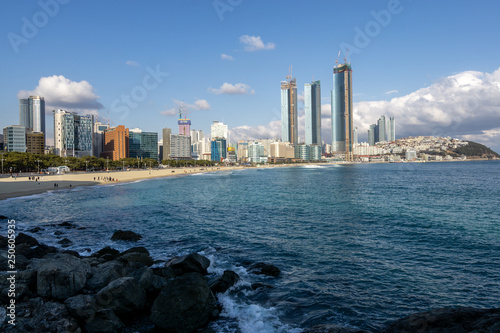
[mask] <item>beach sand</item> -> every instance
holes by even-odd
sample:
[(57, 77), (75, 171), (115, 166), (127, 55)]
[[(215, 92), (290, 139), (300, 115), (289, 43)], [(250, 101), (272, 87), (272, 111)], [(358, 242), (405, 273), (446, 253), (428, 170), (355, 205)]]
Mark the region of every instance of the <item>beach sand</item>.
[[(233, 167), (194, 167), (180, 168), (158, 169), (134, 170), (129, 171), (87, 172), (70, 173), (58, 175), (40, 175), (32, 174), (36, 177), (40, 177), (40, 181), (28, 180), (29, 175), (15, 178), (0, 178), (0, 200), (15, 197), (37, 194), (52, 190), (56, 190), (73, 188), (78, 186), (101, 185), (109, 184), (113, 182), (101, 180), (105, 177), (117, 179), (115, 182), (128, 182), (143, 179), (184, 175), (192, 173), (221, 171), (228, 170), (241, 169), (244, 167), (238, 166)], [(54, 187), (55, 182), (59, 187)]]

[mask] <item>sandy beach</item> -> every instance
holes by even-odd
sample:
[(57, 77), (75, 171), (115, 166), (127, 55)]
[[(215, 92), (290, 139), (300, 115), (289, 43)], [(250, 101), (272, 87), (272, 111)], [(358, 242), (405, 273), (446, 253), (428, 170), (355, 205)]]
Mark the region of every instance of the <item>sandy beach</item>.
[[(111, 178), (116, 182), (128, 182), (143, 179), (184, 175), (192, 173), (221, 171), (228, 170), (241, 169), (244, 167), (238, 166), (232, 167), (193, 167), (179, 168), (157, 169), (133, 170), (127, 171), (91, 172), (87, 172), (70, 173), (58, 175), (39, 175), (33, 174), (32, 177), (40, 177), (39, 181), (30, 180), (28, 175), (15, 178), (0, 178), (0, 201), (8, 198), (24, 196), (42, 193), (51, 190), (69, 189), (78, 186), (104, 185), (112, 182), (104, 179)], [(58, 185), (56, 188), (54, 184)]]

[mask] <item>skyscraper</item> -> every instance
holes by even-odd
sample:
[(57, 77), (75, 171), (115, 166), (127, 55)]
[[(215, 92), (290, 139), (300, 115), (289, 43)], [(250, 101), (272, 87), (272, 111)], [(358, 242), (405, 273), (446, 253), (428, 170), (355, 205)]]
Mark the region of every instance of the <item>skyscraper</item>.
[(100, 122), (95, 122), (94, 124), (93, 141), (93, 155), (97, 157), (101, 157), (100, 156), (103, 151), (104, 147), (104, 131), (109, 128), (109, 124), (104, 124)]
[(101, 155), (101, 157), (110, 159), (114, 161), (129, 157), (129, 129), (122, 125), (112, 128), (106, 129), (104, 135), (104, 149)]
[(394, 117), (390, 117), (389, 120), (389, 134), (388, 141), (395, 141), (395, 119)]
[(305, 114), (305, 142), (307, 145), (316, 144), (321, 144), (321, 102), (320, 81), (314, 81), (314, 82), (305, 84), (304, 92)]
[(333, 68), (333, 88), (331, 96), (332, 118), (332, 151), (345, 153), (346, 159), (348, 160), (352, 160), (353, 144), (353, 113), (352, 90), (352, 69), (350, 63), (346, 63), (342, 64), (339, 64)]
[(27, 131), (37, 132), (41, 132), (45, 134), (44, 139), (44, 144), (45, 142), (46, 131), (45, 124), (45, 104), (44, 97), (38, 96), (30, 96), (25, 99), (19, 99), (19, 122), (21, 126), (25, 127)]
[(4, 145), (4, 149), (8, 152), (26, 152), (26, 129), (24, 126), (16, 125), (12, 125), (4, 128), (3, 131)]
[(377, 127), (378, 125), (378, 134), (379, 134), (377, 142), (381, 142), (386, 141), (388, 140), (387, 123), (386, 118), (383, 114), (378, 120)]
[(369, 129), (368, 132), (368, 140), (369, 146), (374, 146), (376, 141), (375, 142), (376, 134), (376, 126), (378, 125), (372, 124), (371, 124)]
[(298, 124), (297, 101), (297, 96), (296, 79), (294, 78), (290, 80), (291, 76), (288, 76), (289, 81), (281, 81), (281, 108), (282, 142), (289, 142), (295, 145), (298, 144)]
[(138, 128), (129, 130), (129, 158), (148, 158), (156, 160), (158, 159), (158, 134), (154, 132), (144, 132)]
[(92, 155), (93, 147), (93, 116), (89, 115), (79, 115), (75, 113), (59, 109), (60, 110), (53, 110), (54, 116), (54, 142), (55, 154), (63, 157), (70, 156), (79, 157)]
[(211, 139), (220, 138), (222, 138), (228, 140), (228, 126), (223, 123), (224, 122), (214, 121), (212, 125), (211, 126)]

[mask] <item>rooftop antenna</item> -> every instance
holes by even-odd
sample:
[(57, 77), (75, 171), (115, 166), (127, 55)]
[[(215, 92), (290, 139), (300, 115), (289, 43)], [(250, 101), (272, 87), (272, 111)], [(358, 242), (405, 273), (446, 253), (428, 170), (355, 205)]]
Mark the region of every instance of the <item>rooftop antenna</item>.
[(289, 83), (292, 77), (292, 75), (293, 65), (290, 65), (289, 68), (289, 72), (287, 76), (286, 77), (286, 78)]

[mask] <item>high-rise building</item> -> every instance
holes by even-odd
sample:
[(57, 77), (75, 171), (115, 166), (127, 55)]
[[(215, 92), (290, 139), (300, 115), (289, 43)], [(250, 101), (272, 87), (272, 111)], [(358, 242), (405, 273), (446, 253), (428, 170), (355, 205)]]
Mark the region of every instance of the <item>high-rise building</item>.
[(333, 68), (333, 88), (331, 96), (332, 124), (332, 151), (345, 154), (347, 160), (353, 160), (353, 114), (352, 87), (352, 69), (350, 63), (346, 63), (344, 64), (339, 64)]
[(191, 159), (191, 137), (188, 135), (182, 135), (172, 134), (172, 130), (169, 128), (165, 128), (162, 130), (163, 138), (163, 160), (176, 159), (183, 159), (181, 160)]
[(93, 116), (89, 115), (79, 115), (75, 113), (59, 109), (60, 110), (53, 110), (54, 116), (54, 151), (56, 155), (65, 157), (70, 156), (79, 157), (92, 155), (93, 147)]
[(4, 144), (4, 149), (8, 152), (26, 152), (26, 129), (24, 126), (16, 125), (6, 126), (3, 130)]
[(314, 81), (314, 82), (305, 84), (304, 95), (305, 117), (305, 142), (307, 145), (316, 144), (321, 144), (321, 96), (320, 81)]
[(395, 141), (395, 119), (394, 117), (390, 117), (389, 120), (389, 134), (388, 141)]
[[(46, 136), (45, 115), (45, 104), (44, 97), (38, 96), (30, 96), (25, 99), (19, 99), (19, 122), (21, 126), (25, 127), (27, 131), (38, 132), (43, 132)], [(45, 136), (44, 138), (44, 145), (45, 143)]]
[(190, 135), (190, 132), (191, 120), (186, 118), (183, 119), (179, 118), (178, 121), (179, 131), (179, 135), (183, 135), (188, 136)]
[(93, 155), (97, 157), (101, 157), (100, 156), (103, 151), (104, 147), (104, 131), (109, 128), (109, 124), (104, 124), (100, 122), (95, 122), (94, 124), (93, 141)]
[(268, 159), (268, 158), (265, 152), (265, 148), (263, 144), (259, 142), (253, 142), (248, 145), (248, 159), (250, 163), (266, 163)]
[(44, 139), (44, 133), (40, 132), (33, 132), (29, 131), (27, 132), (26, 133), (26, 151), (27, 153), (38, 154), (44, 154), (45, 150)]
[(293, 144), (298, 144), (298, 123), (297, 100), (297, 92), (296, 79), (294, 78), (287, 81), (281, 81), (281, 115), (282, 137), (282, 142), (289, 142)]
[(211, 144), (211, 160), (216, 162), (220, 162), (225, 159), (226, 159), (227, 155), (227, 143), (226, 139), (222, 138), (215, 138), (217, 139), (212, 139)]
[(291, 159), (295, 158), (295, 150), (293, 145), (287, 142), (273, 142), (270, 147), (270, 156), (271, 158), (280, 159)]
[(207, 142), (206, 142), (204, 133), (200, 130), (196, 131), (197, 130), (191, 130), (191, 146), (192, 158), (198, 160), (202, 158), (203, 154), (207, 152)]
[(129, 158), (148, 158), (156, 160), (158, 159), (158, 134), (154, 132), (144, 132), (138, 128), (134, 129), (129, 129)]
[(171, 129), (169, 128), (163, 128), (162, 133), (163, 149), (162, 160), (167, 160), (171, 159), (171, 142), (170, 138), (171, 134)]
[(0, 151), (3, 151), (4, 149), (4, 139), (3, 134), (0, 134)]
[(378, 129), (378, 138), (377, 142), (379, 142), (388, 141), (387, 123), (386, 118), (384, 115), (379, 118), (377, 123)]
[(356, 127), (354, 127), (353, 132), (353, 143), (356, 144), (358, 143), (358, 128)]
[(101, 155), (101, 157), (110, 159), (116, 161), (125, 158), (129, 157), (129, 129), (123, 125), (119, 125), (119, 126), (111, 128), (105, 130), (104, 135), (104, 149)]
[(211, 139), (221, 138), (226, 140), (229, 141), (228, 138), (228, 126), (223, 123), (215, 120), (211, 126)]
[(376, 126), (378, 125), (373, 124), (371, 125), (370, 126), (368, 132), (368, 142), (370, 146), (374, 146), (376, 141), (375, 142), (376, 134)]

